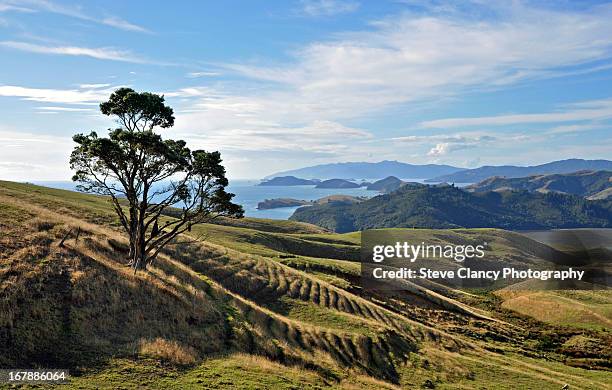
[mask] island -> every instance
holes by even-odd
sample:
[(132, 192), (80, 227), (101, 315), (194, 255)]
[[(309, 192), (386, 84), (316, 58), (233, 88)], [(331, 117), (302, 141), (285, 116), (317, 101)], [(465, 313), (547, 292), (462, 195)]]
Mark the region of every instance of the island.
[(339, 189), (354, 188), (358, 188), (362, 185), (343, 179), (330, 179), (321, 182), (317, 184), (315, 188), (320, 188)]
[(276, 177), (266, 180), (265, 180), (258, 184), (260, 186), (290, 186), (311, 185), (317, 185), (319, 182), (319, 180), (311, 180), (298, 178), (294, 176), (284, 176), (280, 177)]
[(339, 205), (343, 204), (348, 205), (358, 203), (367, 200), (367, 197), (358, 197), (347, 195), (330, 195), (313, 201), (288, 198), (282, 198), (266, 199), (258, 204), (256, 209), (263, 210), (287, 207), (307, 206), (329, 204)]
[(373, 197), (357, 204), (346, 205), (330, 203), (298, 208), (289, 219), (295, 221), (310, 223), (338, 233), (345, 233), (367, 229), (396, 228), (454, 229), (459, 228), (493, 228), (511, 230), (536, 230), (590, 228), (612, 228), (612, 207), (609, 201), (599, 200), (588, 200), (581, 196), (557, 192), (501, 191), (470, 192), (448, 184), (415, 186), (407, 184), (390, 193)]
[(390, 176), (383, 179), (376, 181), (372, 183), (365, 188), (368, 190), (374, 190), (379, 191), (383, 193), (388, 193), (396, 190), (406, 183), (394, 176)]

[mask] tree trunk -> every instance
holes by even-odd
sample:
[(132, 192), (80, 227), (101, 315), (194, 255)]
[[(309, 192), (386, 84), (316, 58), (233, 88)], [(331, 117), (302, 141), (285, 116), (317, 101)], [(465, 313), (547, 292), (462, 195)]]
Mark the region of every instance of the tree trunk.
[[(134, 226), (135, 224), (134, 251), (134, 262), (133, 267), (135, 271), (140, 270), (145, 270), (147, 266), (146, 239), (145, 217), (147, 204), (143, 201), (137, 211)], [(145, 188), (145, 200), (147, 192)]]
[(135, 208), (130, 207), (129, 236), (129, 243), (128, 266), (134, 267), (136, 263), (136, 259), (137, 227), (137, 213)]

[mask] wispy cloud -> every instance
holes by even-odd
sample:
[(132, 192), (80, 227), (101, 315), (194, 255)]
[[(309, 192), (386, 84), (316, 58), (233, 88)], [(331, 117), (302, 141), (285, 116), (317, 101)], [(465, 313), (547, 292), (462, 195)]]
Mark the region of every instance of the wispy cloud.
[(449, 154), (450, 152), (467, 149), (475, 148), (477, 146), (473, 144), (453, 143), (439, 143), (434, 146), (427, 154), (427, 156), (434, 157), (438, 157)]
[(80, 83), (79, 88), (86, 89), (94, 89), (105, 88), (111, 86), (111, 84), (105, 83), (96, 83), (92, 84), (81, 84)]
[(536, 78), (553, 77), (553, 73), (569, 67), (575, 68), (612, 57), (612, 5), (597, 6), (582, 11), (542, 8), (514, 1), (511, 6), (492, 2), (479, 4), (495, 13), (495, 19), (460, 14), (440, 12), (432, 16), (409, 13), (377, 21), (367, 31), (338, 34), (329, 40), (312, 43), (295, 51), (294, 60), (284, 64), (260, 66), (242, 63), (226, 64), (227, 70), (269, 84), (269, 88), (284, 92), (284, 101), (291, 101), (296, 105), (316, 105), (323, 100), (327, 103), (321, 114), (349, 117), (359, 116), (400, 104), (455, 96), (469, 90), (499, 88)]
[(355, 1), (341, 0), (302, 0), (301, 3), (302, 7), (301, 12), (306, 15), (315, 17), (322, 16), (329, 16), (353, 12), (359, 8), (359, 3)]
[(452, 152), (466, 149), (470, 149), (488, 145), (498, 140), (498, 136), (491, 134), (465, 133), (464, 134), (442, 135), (429, 135), (396, 137), (391, 140), (398, 142), (416, 144), (434, 144), (427, 153), (427, 156), (434, 157), (438, 157), (446, 155)]
[(127, 21), (117, 16), (108, 16), (100, 18), (92, 16), (84, 11), (81, 6), (69, 6), (45, 0), (6, 0), (0, 6), (0, 12), (3, 6), (13, 8), (8, 10), (22, 10), (48, 12), (62, 15), (99, 24), (105, 25), (127, 31), (146, 33), (150, 33), (151, 31), (143, 27)]
[(78, 56), (82, 56), (105, 60), (109, 60), (136, 63), (152, 63), (152, 61), (139, 57), (128, 51), (112, 48), (94, 48), (70, 46), (48, 46), (24, 42), (12, 41), (1, 41), (0, 46), (16, 50), (44, 54)]
[(212, 77), (219, 76), (222, 74), (220, 72), (208, 71), (199, 71), (197, 72), (190, 72), (185, 75), (189, 78)]
[(88, 108), (78, 108), (72, 107), (52, 106), (43, 106), (35, 108), (38, 110), (52, 112), (92, 112), (95, 110)]
[(542, 113), (522, 114), (503, 115), (479, 117), (470, 117), (448, 118), (421, 122), (421, 126), (427, 128), (452, 128), (474, 126), (498, 126), (522, 124), (571, 122), (593, 120), (602, 120), (612, 118), (612, 99), (610, 100), (600, 100), (580, 103), (569, 106), (564, 109), (553, 112)]
[(22, 12), (29, 13), (36, 12), (34, 9), (23, 7), (17, 5), (11, 4), (4, 2), (0, 2), (0, 12)]
[[(226, 73), (248, 78), (259, 87), (237, 89), (221, 84), (211, 88), (202, 88), (197, 85), (167, 95), (191, 100), (177, 115), (177, 126), (184, 126), (193, 132), (197, 130), (208, 137), (244, 129), (245, 123), (259, 123), (250, 128), (265, 129), (269, 124), (286, 129), (305, 127), (317, 120), (342, 124), (382, 114), (389, 109), (455, 97), (467, 92), (505, 88), (509, 85), (540, 78), (552, 77), (565, 69), (593, 68), (593, 63), (612, 57), (612, 5), (592, 7), (581, 11), (537, 7), (518, 2), (507, 5), (494, 2), (478, 4), (486, 9), (483, 14), (495, 13), (494, 18), (439, 9), (429, 16), (411, 12), (372, 22), (368, 30), (336, 34), (328, 39), (306, 45), (291, 53), (292, 59), (284, 63), (259, 65), (255, 62), (214, 64)], [(422, 156), (438, 157), (463, 149), (496, 144), (488, 138), (472, 139), (432, 139), (421, 143)], [(564, 114), (555, 112), (549, 118), (528, 114), (484, 120), (483, 124), (499, 122), (528, 123), (549, 120)], [(376, 140), (367, 140), (343, 149), (350, 142), (338, 140), (333, 149), (342, 156), (359, 151), (365, 155)], [(612, 107), (568, 107), (579, 112), (570, 115), (605, 117)], [(422, 124), (426, 129), (442, 125), (449, 129), (469, 124), (470, 118), (462, 122), (429, 121)], [(230, 140), (244, 149), (255, 147), (236, 136)], [(261, 143), (267, 147), (281, 148), (283, 143), (272, 140)], [(515, 143), (528, 141), (513, 137)]]
[[(0, 157), (0, 177), (6, 180), (22, 180), (26, 177), (30, 180), (44, 180), (50, 178), (70, 178), (70, 172), (66, 162), (73, 145), (69, 137), (60, 137), (30, 133), (26, 131), (5, 130), (0, 127), (0, 149), (3, 153)], [(28, 157), (24, 163), (24, 156)]]
[(100, 20), (102, 24), (120, 29), (127, 31), (131, 31), (145, 33), (151, 33), (148, 29), (129, 22), (125, 20), (118, 17), (112, 16), (114, 17), (107, 17)]
[(283, 126), (277, 123), (272, 123), (245, 118), (241, 123), (237, 123), (235, 128), (216, 129), (212, 126), (203, 126), (200, 115), (196, 113), (182, 115), (177, 115), (176, 131), (179, 136), (188, 138), (198, 146), (213, 149), (221, 149), (227, 151), (269, 151), (306, 152), (333, 155), (349, 148), (348, 142), (356, 143), (373, 138), (371, 133), (360, 129), (347, 127), (336, 122), (328, 121), (314, 121), (301, 126)]
[(113, 88), (103, 89), (45, 89), (6, 85), (0, 85), (0, 96), (15, 97), (21, 98), (25, 100), (52, 103), (77, 104), (97, 104), (107, 99)]

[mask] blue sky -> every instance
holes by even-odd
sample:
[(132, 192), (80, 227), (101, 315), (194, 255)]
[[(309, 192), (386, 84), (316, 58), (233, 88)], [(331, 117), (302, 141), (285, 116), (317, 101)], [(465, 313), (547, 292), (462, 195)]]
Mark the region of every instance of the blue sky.
[(468, 167), (506, 164), (529, 165), (565, 158), (612, 158), (612, 3), (556, 1), (389, 1), (329, 0), (148, 2), (29, 0), (0, 0), (0, 180), (67, 180), (70, 176), (67, 160), (72, 147), (71, 137), (75, 132), (103, 131), (115, 124), (99, 113), (97, 105), (119, 86), (164, 94), (176, 113), (176, 127), (162, 132), (166, 137), (186, 139), (192, 147), (221, 151), (231, 178), (260, 178), (277, 171), (328, 162), (396, 160), (413, 163), (442, 163)]

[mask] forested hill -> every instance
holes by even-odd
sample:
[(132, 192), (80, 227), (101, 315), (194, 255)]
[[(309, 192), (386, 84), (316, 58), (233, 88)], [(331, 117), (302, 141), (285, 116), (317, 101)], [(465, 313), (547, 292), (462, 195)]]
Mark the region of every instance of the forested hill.
[(445, 228), (463, 227), (474, 228), (487, 227), (517, 230), (588, 227), (612, 227), (612, 215), (610, 202), (600, 201), (589, 201), (579, 196), (557, 193), (536, 193), (524, 191), (514, 191), (471, 193), (452, 186), (424, 186), (415, 188), (404, 187), (392, 193), (378, 196), (357, 204), (349, 205), (319, 205), (300, 208), (292, 215), (291, 220), (311, 223), (338, 232), (346, 232), (373, 228), (394, 227)]
[(538, 175), (521, 178), (513, 178), (493, 177), (476, 184), (467, 187), (467, 191), (481, 192), (485, 191), (509, 189), (516, 190), (522, 190), (542, 192), (560, 192), (588, 197), (603, 198), (603, 191), (610, 189), (612, 186), (612, 171), (580, 171), (567, 174)]

